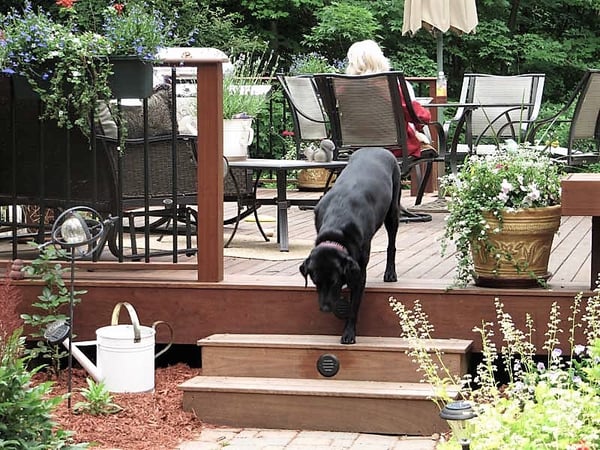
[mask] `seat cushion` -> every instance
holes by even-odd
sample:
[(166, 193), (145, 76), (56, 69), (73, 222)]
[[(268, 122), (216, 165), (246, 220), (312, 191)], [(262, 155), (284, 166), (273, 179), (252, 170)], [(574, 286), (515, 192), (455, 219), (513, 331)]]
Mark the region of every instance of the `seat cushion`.
[[(171, 99), (170, 88), (160, 85), (155, 91), (153, 95), (148, 98), (148, 137), (170, 136), (172, 131), (171, 104)], [(136, 101), (132, 104), (125, 103), (121, 105), (122, 116), (126, 123), (127, 135), (127, 139), (138, 139), (144, 137), (144, 128), (143, 107), (141, 101)], [(98, 107), (97, 118), (100, 134), (115, 139), (117, 138), (117, 127), (113, 116), (110, 112), (115, 110), (117, 106), (113, 102), (109, 105), (105, 102), (100, 102)]]

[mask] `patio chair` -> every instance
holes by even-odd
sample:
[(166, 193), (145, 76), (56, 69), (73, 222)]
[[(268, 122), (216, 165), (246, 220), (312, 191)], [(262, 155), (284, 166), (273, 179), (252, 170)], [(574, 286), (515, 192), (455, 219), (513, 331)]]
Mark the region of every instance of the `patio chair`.
[(447, 137), (450, 133), (450, 129), (454, 127), (450, 149), (450, 165), (455, 174), (458, 166), (468, 154), (485, 154), (494, 151), (503, 140), (512, 139), (521, 143), (539, 114), (545, 78), (545, 74), (527, 74), (511, 76), (503, 76), (483, 74), (464, 74), (459, 103), (481, 105), (477, 107), (459, 106), (454, 117), (443, 125)]
[[(320, 141), (329, 137), (328, 126), (329, 121), (324, 112), (316, 90), (313, 79), (311, 75), (291, 76), (286, 76), (277, 73), (276, 77), (282, 87), (284, 95), (290, 107), (290, 112), (294, 127), (294, 139), (296, 144), (297, 154), (297, 158), (301, 158), (301, 146), (302, 142)], [(338, 155), (333, 155), (336, 160)]]
[(258, 179), (253, 180), (253, 169), (237, 168), (229, 167), (228, 159), (224, 156), (224, 202), (232, 202), (236, 203), (236, 213), (230, 216), (224, 217), (224, 225), (233, 225), (231, 232), (225, 242), (224, 247), (228, 247), (232, 241), (238, 229), (240, 222), (249, 216), (253, 215), (258, 229), (265, 241), (270, 241), (260, 223), (258, 213), (261, 203), (256, 196)]
[[(306, 160), (307, 156), (302, 151), (302, 143), (321, 143), (326, 139), (330, 138), (328, 118), (323, 109), (312, 75), (286, 76), (282, 74), (275, 74), (281, 86), (289, 107), (294, 129), (294, 140), (296, 147), (296, 158)], [(328, 189), (338, 170), (330, 170), (328, 174), (326, 173), (319, 180), (319, 184), (324, 181), (324, 191)], [(302, 209), (313, 209), (319, 199), (311, 199), (298, 206)], [(333, 159), (344, 159), (344, 155), (340, 155), (336, 147), (333, 151)], [(316, 170), (326, 170), (324, 169), (312, 169)]]
[[(330, 119), (332, 136), (337, 148), (341, 151), (350, 152), (361, 147), (373, 147), (402, 148), (402, 156), (398, 160), (402, 175), (407, 176), (413, 168), (425, 163), (425, 169), (418, 183), (418, 190), (415, 204), (421, 202), (427, 182), (432, 173), (433, 162), (443, 162), (445, 158), (446, 141), (441, 124), (436, 122), (422, 124), (436, 128), (439, 138), (439, 151), (425, 150), (418, 159), (408, 154), (405, 120), (400, 92), (404, 98), (410, 98), (404, 75), (399, 72), (386, 72), (381, 73), (357, 76), (337, 74), (316, 74), (314, 78), (323, 102), (324, 108)], [(402, 208), (402, 220), (431, 221), (431, 215), (413, 213)], [(410, 102), (406, 105), (413, 123), (421, 123), (414, 111)]]
[[(559, 161), (569, 166), (579, 166), (600, 161), (600, 70), (588, 69), (577, 86), (574, 92), (563, 108), (551, 117), (538, 120), (532, 128), (527, 140), (550, 152)], [(564, 123), (569, 123), (568, 139), (565, 147), (551, 145), (552, 139), (550, 133), (554, 125)]]

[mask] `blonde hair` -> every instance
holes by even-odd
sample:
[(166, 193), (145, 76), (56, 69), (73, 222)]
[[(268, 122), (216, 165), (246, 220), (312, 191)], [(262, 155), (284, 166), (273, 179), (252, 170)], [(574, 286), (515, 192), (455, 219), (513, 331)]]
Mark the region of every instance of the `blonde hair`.
[(388, 59), (384, 56), (383, 52), (377, 43), (372, 40), (364, 40), (352, 44), (347, 53), (347, 57), (349, 63), (345, 73), (352, 75), (358, 75), (383, 72), (390, 70), (390, 64)]

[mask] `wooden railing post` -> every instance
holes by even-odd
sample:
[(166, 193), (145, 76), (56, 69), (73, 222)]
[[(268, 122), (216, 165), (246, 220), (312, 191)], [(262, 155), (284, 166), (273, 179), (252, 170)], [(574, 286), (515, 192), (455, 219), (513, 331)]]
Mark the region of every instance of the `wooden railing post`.
[(198, 253), (197, 260), (197, 281), (210, 282), (222, 281), (224, 276), (223, 249), (223, 109), (222, 98), (223, 81), (222, 64), (228, 61), (227, 56), (219, 50), (208, 48), (171, 48), (161, 60), (168, 65), (197, 67), (197, 128), (198, 132), (197, 151), (197, 205), (198, 209), (197, 242)]

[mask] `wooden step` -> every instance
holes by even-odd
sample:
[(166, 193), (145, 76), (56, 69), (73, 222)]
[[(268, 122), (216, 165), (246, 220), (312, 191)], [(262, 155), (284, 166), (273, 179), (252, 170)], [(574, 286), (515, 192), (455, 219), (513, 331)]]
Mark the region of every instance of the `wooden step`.
[[(422, 383), (379, 382), (329, 379), (312, 379), (304, 380), (284, 378), (203, 376), (190, 379), (179, 386), (183, 393), (183, 406), (185, 411), (193, 411), (202, 421), (210, 424), (243, 427), (297, 429), (415, 435), (424, 436), (447, 430), (447, 425), (439, 416), (439, 409), (431, 399), (435, 394), (432, 388)], [(451, 395), (456, 396), (459, 391), (455, 388), (448, 388)]]
[[(314, 335), (240, 334), (215, 334), (198, 341), (198, 345), (202, 347), (202, 374), (212, 376), (236, 376), (316, 379), (324, 377), (317, 371), (317, 361), (323, 354), (331, 354), (336, 356), (339, 362), (339, 370), (334, 377), (341, 380), (352, 380), (418, 382), (421, 377), (416, 365), (406, 353), (409, 348), (407, 340), (399, 338), (358, 336), (356, 345), (341, 345), (339, 336)], [(428, 341), (428, 347), (431, 352), (439, 352), (446, 368), (453, 374), (460, 376), (467, 372), (471, 341), (453, 339), (435, 340)]]

